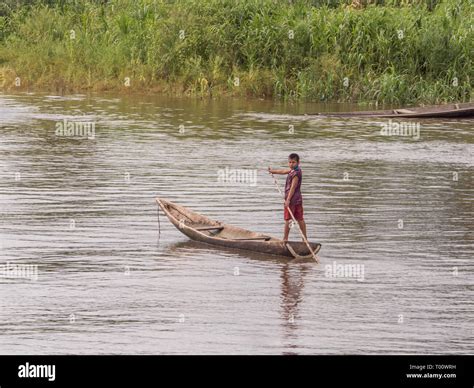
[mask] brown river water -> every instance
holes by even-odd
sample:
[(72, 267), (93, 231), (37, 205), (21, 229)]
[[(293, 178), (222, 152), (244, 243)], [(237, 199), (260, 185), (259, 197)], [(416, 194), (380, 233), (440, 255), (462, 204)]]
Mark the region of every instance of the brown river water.
[[(385, 119), (308, 117), (300, 114), (307, 112), (356, 109), (352, 106), (276, 103), (269, 101), (235, 99), (207, 100), (146, 96), (77, 95), (66, 97), (32, 94), (0, 95), (0, 354), (469, 354), (474, 348), (473, 168), (474, 120), (389, 121)], [(321, 243), (320, 262), (293, 263), (282, 258), (213, 247), (191, 241), (173, 227), (161, 212), (159, 234), (155, 199), (157, 195), (224, 222), (279, 237), (283, 236), (282, 202), (270, 176), (265, 172), (266, 166), (285, 167), (288, 153), (297, 151), (302, 158), (304, 207), (309, 239)], [(88, 133), (57, 131), (71, 122), (91, 122)], [(381, 132), (383, 126), (406, 125), (405, 137), (392, 131), (390, 137)], [(291, 231), (291, 239), (300, 240), (295, 229)]]

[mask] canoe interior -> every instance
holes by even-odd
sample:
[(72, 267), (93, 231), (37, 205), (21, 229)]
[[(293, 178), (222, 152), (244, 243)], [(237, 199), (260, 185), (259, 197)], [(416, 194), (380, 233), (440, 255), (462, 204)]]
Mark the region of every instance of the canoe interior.
[[(236, 240), (243, 241), (248, 239), (248, 241), (282, 241), (278, 239), (267, 235), (254, 232), (241, 228), (226, 224), (216, 221), (192, 211), (184, 207), (160, 199), (163, 210), (167, 211), (176, 221), (178, 227), (180, 226), (185, 226), (211, 237), (217, 237), (223, 239)], [(215, 227), (217, 229), (211, 229), (211, 227)]]

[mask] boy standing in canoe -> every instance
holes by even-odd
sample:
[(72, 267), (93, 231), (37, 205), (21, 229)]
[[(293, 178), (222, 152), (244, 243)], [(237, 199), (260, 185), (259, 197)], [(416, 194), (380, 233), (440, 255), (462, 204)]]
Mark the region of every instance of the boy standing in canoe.
[(283, 175), (287, 174), (285, 189), (284, 218), (285, 222), (284, 231), (284, 236), (283, 240), (287, 243), (289, 234), (291, 216), (288, 208), (290, 209), (299, 225), (304, 236), (307, 240), (306, 231), (306, 227), (303, 214), (303, 201), (301, 192), (302, 174), (301, 168), (299, 166), (299, 154), (293, 153), (288, 156), (288, 163), (289, 169), (280, 169), (282, 170), (268, 168), (269, 173), (274, 174), (279, 174)]

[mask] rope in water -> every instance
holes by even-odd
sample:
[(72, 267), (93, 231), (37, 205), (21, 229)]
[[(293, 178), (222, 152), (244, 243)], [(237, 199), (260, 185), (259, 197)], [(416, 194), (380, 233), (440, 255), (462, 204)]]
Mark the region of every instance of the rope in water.
[(160, 205), (158, 204), (157, 212), (158, 224), (159, 233), (158, 238), (160, 238), (161, 233), (160, 216)]
[(304, 256), (298, 255), (289, 244), (290, 243), (286, 243), (285, 245), (295, 259), (306, 259), (313, 258), (313, 254), (312, 253)]

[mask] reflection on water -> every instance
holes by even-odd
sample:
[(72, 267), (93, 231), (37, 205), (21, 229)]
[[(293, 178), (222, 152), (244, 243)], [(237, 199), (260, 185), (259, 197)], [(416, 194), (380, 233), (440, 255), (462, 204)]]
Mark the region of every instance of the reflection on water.
[(301, 317), (298, 315), (298, 306), (302, 299), (302, 294), (306, 269), (304, 265), (299, 265), (291, 267), (289, 263), (281, 267), (281, 298), (282, 322), (284, 322), (285, 336), (284, 334), (285, 342), (289, 343), (289, 351), (285, 351), (285, 354), (298, 354), (296, 348), (295, 350), (291, 349), (291, 339), (297, 336), (297, 323)]
[[(269, 101), (176, 99), (152, 96), (46, 96), (25, 94), (0, 97), (0, 250), (0, 263), (38, 265), (38, 281), (20, 277), (0, 277), (0, 353), (160, 353), (181, 354), (198, 353), (331, 354), (468, 353), (472, 351), (473, 277), (473, 171), (472, 120), (420, 120), (420, 139), (381, 136), (382, 119), (307, 118), (305, 112), (351, 110), (351, 106), (277, 104)], [(321, 242), (320, 263), (289, 263), (286, 259), (190, 242), (161, 215), (161, 235), (158, 239), (157, 212), (154, 198), (159, 195), (218, 220), (279, 237), (283, 232), (282, 212), (279, 195), (265, 169), (284, 165), (288, 153), (297, 152), (303, 157), (305, 214), (310, 240)], [(95, 123), (95, 139), (56, 137), (55, 124), (63, 119)], [(227, 168), (256, 170), (256, 185), (229, 185), (218, 180), (218, 170)], [(328, 277), (325, 268), (339, 265), (365, 265), (364, 282), (351, 277)]]

